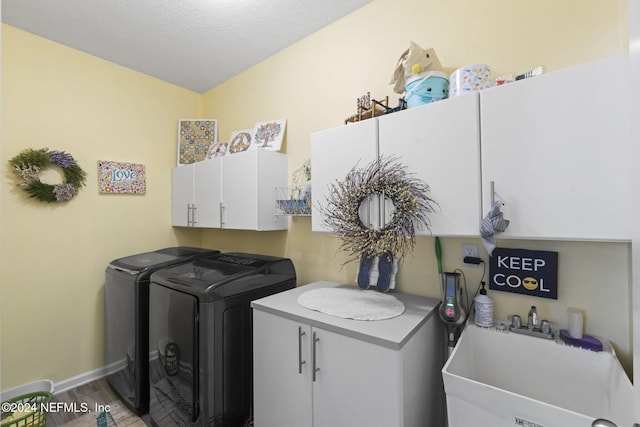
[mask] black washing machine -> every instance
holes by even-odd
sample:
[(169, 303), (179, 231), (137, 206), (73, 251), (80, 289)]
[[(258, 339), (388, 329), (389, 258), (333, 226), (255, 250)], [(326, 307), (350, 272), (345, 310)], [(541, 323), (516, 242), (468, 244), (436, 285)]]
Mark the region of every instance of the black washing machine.
[(149, 286), (151, 274), (160, 269), (191, 261), (197, 257), (219, 253), (219, 251), (188, 247), (172, 247), (113, 260), (106, 268), (104, 292), (105, 298), (105, 364), (111, 373), (106, 378), (111, 387), (128, 408), (138, 415), (147, 414), (149, 407), (148, 357), (149, 349), (149, 324), (148, 320), (149, 306)]
[(296, 287), (296, 276), (293, 264), (289, 259), (242, 253), (222, 253), (201, 258), (188, 263), (156, 272), (151, 276), (150, 293), (150, 423), (159, 427), (192, 426), (243, 426), (249, 421), (252, 410), (252, 320), (250, 301)]

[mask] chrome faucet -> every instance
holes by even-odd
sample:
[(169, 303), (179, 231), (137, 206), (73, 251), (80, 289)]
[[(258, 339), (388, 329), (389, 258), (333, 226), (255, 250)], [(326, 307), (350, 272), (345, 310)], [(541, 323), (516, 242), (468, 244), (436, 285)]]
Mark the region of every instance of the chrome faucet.
[(536, 306), (531, 306), (531, 307), (528, 314), (528, 319), (527, 328), (530, 330), (534, 330), (538, 325), (538, 317), (537, 310)]
[(521, 317), (518, 315), (512, 315), (511, 323), (509, 330), (513, 332), (528, 335), (549, 339), (554, 339), (554, 333), (552, 330), (550, 321), (544, 320), (539, 323), (537, 310), (536, 306), (531, 306), (530, 311), (529, 309), (527, 324), (523, 326)]

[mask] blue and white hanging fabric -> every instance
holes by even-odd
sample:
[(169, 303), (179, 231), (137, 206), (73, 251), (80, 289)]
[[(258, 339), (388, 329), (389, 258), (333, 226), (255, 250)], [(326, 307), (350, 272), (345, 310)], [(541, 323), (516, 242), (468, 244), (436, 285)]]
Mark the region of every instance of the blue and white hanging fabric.
[(493, 236), (498, 232), (503, 232), (509, 226), (509, 220), (504, 219), (503, 214), (500, 207), (504, 204), (499, 200), (495, 200), (493, 203), (490, 211), (483, 219), (480, 226), (480, 234), (485, 248), (490, 256), (491, 256), (493, 250), (496, 246), (496, 240)]

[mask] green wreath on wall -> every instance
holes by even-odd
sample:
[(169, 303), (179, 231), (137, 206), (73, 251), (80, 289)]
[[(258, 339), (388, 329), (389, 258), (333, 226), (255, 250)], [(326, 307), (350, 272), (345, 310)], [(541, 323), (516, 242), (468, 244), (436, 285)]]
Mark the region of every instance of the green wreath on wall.
[[(31, 197), (47, 203), (56, 203), (69, 201), (78, 194), (79, 188), (85, 185), (86, 173), (76, 162), (72, 156), (65, 152), (44, 148), (39, 150), (31, 149), (26, 149), (10, 160), (9, 164), (12, 168), (18, 180), (18, 185)], [(41, 182), (39, 176), (39, 172), (55, 166), (61, 167), (64, 177), (64, 182), (52, 185)]]

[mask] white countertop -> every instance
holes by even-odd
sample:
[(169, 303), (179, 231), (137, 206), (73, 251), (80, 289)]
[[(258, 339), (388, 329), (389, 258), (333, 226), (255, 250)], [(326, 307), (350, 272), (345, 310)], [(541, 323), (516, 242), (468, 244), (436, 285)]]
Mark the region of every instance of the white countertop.
[(274, 314), (317, 327), (394, 349), (401, 349), (419, 327), (433, 316), (437, 316), (437, 306), (441, 302), (437, 299), (412, 295), (391, 291), (389, 293), (405, 304), (405, 312), (399, 316), (384, 320), (365, 321), (341, 318), (305, 308), (298, 303), (298, 297), (305, 292), (319, 288), (336, 287), (354, 288), (354, 286), (325, 281), (318, 281), (253, 301), (250, 306), (254, 309)]

